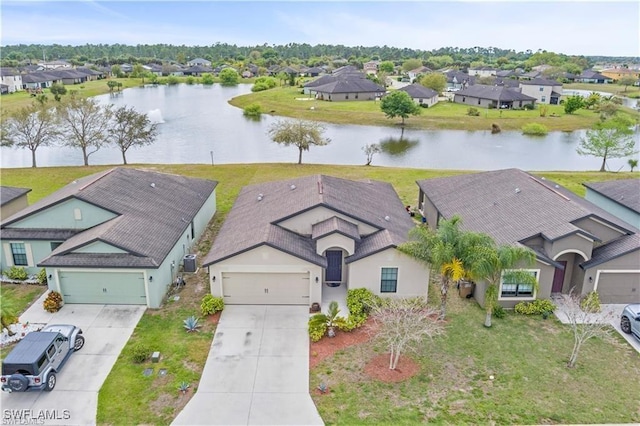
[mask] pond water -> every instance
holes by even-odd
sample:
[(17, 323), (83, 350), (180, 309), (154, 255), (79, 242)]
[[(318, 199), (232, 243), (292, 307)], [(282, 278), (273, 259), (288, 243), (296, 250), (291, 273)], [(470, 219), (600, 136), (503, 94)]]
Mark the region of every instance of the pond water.
[[(544, 137), (528, 137), (514, 130), (493, 135), (488, 131), (427, 130), (406, 130), (390, 127), (326, 124), (326, 135), (332, 142), (325, 147), (313, 147), (302, 155), (304, 163), (356, 165), (364, 164), (365, 156), (361, 149), (365, 144), (378, 143), (382, 144), (383, 152), (374, 156), (373, 165), (425, 168), (485, 170), (515, 167), (527, 170), (597, 170), (602, 162), (599, 158), (579, 156), (576, 152), (576, 146), (584, 132), (552, 132)], [(228, 104), (230, 98), (250, 92), (251, 86), (246, 84), (233, 87), (190, 85), (175, 85), (127, 89), (117, 96), (105, 95), (98, 96), (99, 102), (132, 106), (141, 112), (148, 113), (151, 119), (159, 123), (159, 135), (154, 145), (128, 150), (127, 155), (128, 163), (195, 163), (213, 164), (270, 162), (296, 162), (298, 153), (296, 147), (283, 147), (271, 141), (267, 135), (267, 129), (278, 117), (267, 115), (256, 121), (245, 118), (241, 110)], [(82, 158), (80, 150), (63, 147), (44, 147), (37, 151), (38, 166), (82, 165)], [(1, 167), (27, 167), (31, 166), (30, 151), (21, 149), (1, 148)], [(121, 164), (121, 154), (116, 148), (106, 147), (90, 156), (90, 164)], [(626, 168), (627, 159), (615, 159), (608, 162), (611, 171)]]

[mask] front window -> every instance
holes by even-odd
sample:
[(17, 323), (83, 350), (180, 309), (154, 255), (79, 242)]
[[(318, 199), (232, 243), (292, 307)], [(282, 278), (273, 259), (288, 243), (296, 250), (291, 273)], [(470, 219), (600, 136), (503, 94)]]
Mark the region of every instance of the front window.
[(10, 243), (13, 258), (13, 262), (15, 266), (27, 266), (28, 264), (25, 245), (24, 243)]
[[(501, 287), (501, 292), (500, 294), (502, 298), (519, 297), (533, 297), (534, 293), (534, 285), (531, 283), (525, 283), (516, 276), (510, 276), (508, 275), (503, 277)], [(524, 271), (537, 279), (538, 275), (538, 271), (531, 270), (529, 271)]]
[(397, 284), (398, 268), (382, 268), (381, 273), (381, 293), (395, 293), (397, 290)]
[(541, 102), (546, 102), (546, 96), (542, 96), (541, 98)]
[(541, 92), (544, 91), (544, 87), (539, 87), (539, 91)]

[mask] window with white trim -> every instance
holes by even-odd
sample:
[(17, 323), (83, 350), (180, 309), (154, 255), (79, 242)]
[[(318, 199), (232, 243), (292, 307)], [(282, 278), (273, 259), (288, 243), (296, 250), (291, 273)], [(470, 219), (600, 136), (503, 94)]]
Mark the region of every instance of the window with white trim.
[(380, 288), (381, 293), (395, 293), (397, 290), (397, 284), (398, 268), (382, 268), (381, 271), (381, 290)]
[[(502, 278), (500, 297), (502, 298), (517, 297), (533, 297), (534, 293), (534, 285), (531, 283), (527, 283), (519, 282), (516, 276), (511, 276), (507, 275)], [(537, 279), (538, 277), (538, 270), (530, 270), (528, 271), (522, 271), (529, 273)]]
[(11, 251), (13, 259), (13, 264), (16, 266), (27, 266), (28, 264), (25, 243), (10, 243)]

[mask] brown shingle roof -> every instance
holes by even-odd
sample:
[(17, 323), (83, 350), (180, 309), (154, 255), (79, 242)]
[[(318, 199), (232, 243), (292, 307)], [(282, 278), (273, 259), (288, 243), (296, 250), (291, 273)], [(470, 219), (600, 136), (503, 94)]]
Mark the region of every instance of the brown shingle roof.
[[(351, 261), (397, 245), (406, 241), (408, 232), (414, 225), (392, 186), (388, 183), (376, 181), (357, 182), (324, 175), (313, 175), (294, 179), (265, 183), (244, 187), (237, 198), (208, 254), (203, 261), (203, 265), (210, 265), (262, 245), (268, 245), (318, 265), (326, 266), (326, 259), (316, 253), (312, 235), (299, 235), (283, 228), (279, 223), (316, 207), (328, 208), (336, 213), (369, 225), (378, 230), (368, 235), (359, 232), (361, 240)], [(348, 225), (340, 225), (338, 220), (335, 225), (349, 233)], [(315, 229), (330, 227), (329, 221)]]

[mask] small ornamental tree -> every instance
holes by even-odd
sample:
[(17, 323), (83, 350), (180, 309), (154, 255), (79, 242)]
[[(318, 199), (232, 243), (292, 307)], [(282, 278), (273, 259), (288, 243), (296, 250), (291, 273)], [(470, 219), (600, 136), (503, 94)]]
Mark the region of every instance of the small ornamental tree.
[(311, 146), (323, 146), (330, 143), (330, 139), (323, 136), (325, 129), (324, 125), (314, 122), (299, 120), (280, 120), (271, 125), (268, 131), (269, 137), (276, 143), (286, 146), (293, 145), (299, 149), (298, 164), (302, 164), (302, 153), (309, 150)]
[(229, 67), (224, 69), (220, 71), (219, 76), (222, 85), (237, 85), (239, 80), (239, 75), (235, 69)]
[(585, 106), (583, 97), (579, 95), (574, 95), (567, 98), (564, 103), (564, 109), (566, 114), (572, 114), (576, 111), (584, 107)]
[(402, 125), (405, 125), (405, 119), (412, 115), (419, 115), (421, 111), (419, 106), (415, 103), (409, 94), (403, 91), (395, 91), (383, 97), (381, 101), (380, 107), (383, 113), (389, 118), (402, 117)]
[(365, 166), (366, 165), (367, 166), (371, 165), (373, 158), (374, 155), (381, 152), (381, 148), (379, 144), (367, 144), (366, 145), (362, 147), (362, 149), (365, 154), (367, 158)]
[(417, 298), (409, 299), (385, 298), (372, 307), (371, 316), (377, 325), (375, 335), (388, 349), (390, 354), (389, 369), (396, 370), (401, 354), (409, 350), (415, 351), (424, 339), (430, 339), (444, 332), (443, 321), (439, 319), (437, 311), (427, 305), (426, 298)]
[(603, 158), (599, 172), (604, 172), (606, 167), (606, 162), (608, 158), (619, 158), (628, 157), (637, 153), (633, 136), (633, 132), (622, 122), (614, 120), (610, 120), (603, 123), (598, 123), (593, 129), (586, 131), (586, 137), (582, 138), (578, 146), (577, 151), (578, 155), (587, 155), (599, 157)]

